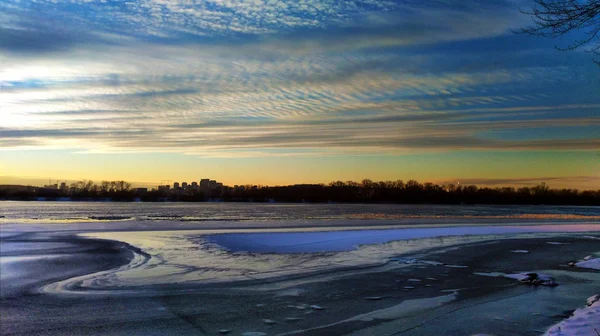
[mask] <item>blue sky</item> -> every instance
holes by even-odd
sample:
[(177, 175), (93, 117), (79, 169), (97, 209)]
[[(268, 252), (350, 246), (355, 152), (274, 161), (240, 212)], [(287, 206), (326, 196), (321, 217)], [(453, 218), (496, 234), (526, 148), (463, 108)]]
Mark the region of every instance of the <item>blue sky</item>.
[[(328, 181), (337, 174), (346, 178), (449, 180), (459, 178), (482, 182), (499, 180), (517, 183), (526, 179), (550, 178), (559, 185), (600, 187), (595, 151), (600, 149), (600, 69), (584, 51), (560, 52), (553, 47), (568, 44), (576, 35), (557, 41), (516, 35), (512, 31), (532, 22), (518, 10), (524, 1), (382, 1), (368, 0), (320, 1), (242, 0), (38, 1), (3, 0), (0, 6), (0, 174), (7, 181), (19, 177), (59, 178), (126, 179), (136, 181), (156, 181), (164, 179), (195, 179), (209, 175), (233, 184), (257, 181), (270, 184)], [(136, 173), (122, 164), (124, 154), (134, 167), (144, 165), (145, 173)], [(533, 159), (541, 154), (554, 157), (554, 168)], [(36, 165), (43, 151), (55, 159)], [(444, 162), (436, 171), (426, 162)], [(489, 156), (503, 156), (502, 162), (490, 162)], [(244, 174), (231, 170), (230, 165), (244, 170)]]

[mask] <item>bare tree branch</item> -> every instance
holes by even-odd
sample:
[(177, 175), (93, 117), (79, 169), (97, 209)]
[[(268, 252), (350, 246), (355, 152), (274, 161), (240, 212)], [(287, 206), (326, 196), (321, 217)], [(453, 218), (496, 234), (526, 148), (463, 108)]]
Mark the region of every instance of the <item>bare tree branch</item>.
[[(517, 32), (535, 36), (550, 37), (555, 38), (563, 36), (574, 31), (583, 31), (584, 37), (575, 41), (571, 44), (565, 47), (556, 47), (560, 50), (573, 50), (581, 48), (590, 53), (600, 56), (600, 0), (534, 0), (534, 6), (529, 9), (521, 10), (521, 12), (532, 17), (533, 25), (521, 29)], [(600, 59), (595, 59), (594, 62), (600, 65)]]

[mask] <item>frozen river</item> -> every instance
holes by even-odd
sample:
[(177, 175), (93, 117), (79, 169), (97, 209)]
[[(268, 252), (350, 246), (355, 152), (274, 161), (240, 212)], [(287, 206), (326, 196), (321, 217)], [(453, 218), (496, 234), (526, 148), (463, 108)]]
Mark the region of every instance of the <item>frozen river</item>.
[[(315, 330), (314, 334), (336, 334), (351, 325), (367, 334), (393, 332), (407, 323), (420, 323), (416, 317), (462, 307), (465, 313), (455, 313), (458, 322), (472, 308), (471, 296), (494, 297), (484, 304), (494, 316), (467, 317), (474, 323), (469, 327), (460, 323), (437, 321), (428, 326), (485, 332), (496, 331), (496, 335), (512, 335), (517, 329), (500, 330), (491, 324), (506, 310), (504, 298), (514, 295), (538, 296), (540, 310), (547, 315), (535, 319), (539, 329), (547, 328), (561, 320), (556, 318), (557, 303), (563, 310), (581, 308), (597, 286), (599, 273), (593, 268), (564, 269), (566, 262), (581, 260), (581, 265), (596, 265), (600, 252), (600, 207), (560, 207), (383, 205), (183, 203), (118, 203), (2, 202), (0, 207), (0, 261), (2, 288), (3, 322), (7, 332), (30, 335), (45, 328), (76, 324), (93, 334), (100, 334), (90, 319), (103, 317), (115, 334), (143, 334), (136, 321), (153, 320), (170, 333), (195, 334), (197, 330), (177, 329), (187, 325), (168, 313), (162, 302), (176, 300), (168, 309), (196, 312), (198, 321), (216, 333), (224, 320), (238, 328), (252, 327), (274, 334)], [(564, 282), (559, 290), (530, 292), (521, 287), (509, 287), (505, 279), (483, 280), (476, 274), (497, 274), (535, 270), (540, 267)], [(280, 320), (298, 321), (299, 315), (281, 316), (275, 324), (253, 320), (265, 304), (274, 306), (283, 305), (262, 318), (268, 322), (290, 309), (316, 315), (325, 304), (329, 310), (316, 320), (289, 326)], [(512, 322), (527, 321), (526, 303), (507, 319)], [(390, 296), (394, 304), (368, 305), (361, 296), (377, 301)], [(117, 300), (129, 314), (115, 317), (111, 308)], [(71, 300), (81, 311), (70, 311), (61, 300)], [(431, 330), (415, 328), (415, 335), (429, 335)], [(32, 315), (42, 317), (38, 322), (27, 324)], [(209, 318), (206, 306), (218, 314)], [(373, 276), (381, 278), (375, 284), (369, 280)], [(529, 328), (528, 334), (534, 335), (537, 329)], [(455, 288), (462, 288), (471, 294), (464, 294)], [(58, 316), (49, 321), (43, 316)], [(235, 299), (233, 307), (225, 303)]]

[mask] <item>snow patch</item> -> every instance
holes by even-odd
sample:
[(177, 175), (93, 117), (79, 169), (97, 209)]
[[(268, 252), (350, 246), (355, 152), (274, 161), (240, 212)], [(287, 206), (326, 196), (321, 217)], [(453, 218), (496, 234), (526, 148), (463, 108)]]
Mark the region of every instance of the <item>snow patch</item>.
[(588, 306), (591, 306), (599, 301), (600, 301), (600, 294), (596, 294), (596, 295), (589, 297), (586, 302)]
[(530, 252), (527, 250), (511, 250), (512, 253), (515, 253), (526, 254)]
[(292, 322), (303, 320), (303, 318), (299, 317), (287, 317), (286, 316), (285, 321)]
[(460, 265), (444, 265), (445, 267), (452, 268), (468, 268), (468, 266)]

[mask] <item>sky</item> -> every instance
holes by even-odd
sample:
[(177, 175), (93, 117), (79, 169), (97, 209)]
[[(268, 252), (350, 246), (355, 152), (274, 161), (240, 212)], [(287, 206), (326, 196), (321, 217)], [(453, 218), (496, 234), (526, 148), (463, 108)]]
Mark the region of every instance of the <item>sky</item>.
[(577, 33), (559, 40), (520, 35), (513, 32), (532, 21), (518, 10), (528, 2), (512, 0), (464, 1), (312, 0), (116, 0), (1, 0), (0, 5), (0, 184), (69, 179), (122, 180), (151, 185), (169, 180), (190, 182), (209, 177), (230, 184), (264, 184), (325, 183), (335, 180), (410, 180), (488, 185), (529, 185), (545, 182), (551, 186), (600, 190), (600, 68), (584, 50), (566, 52), (555, 49), (577, 39)]

